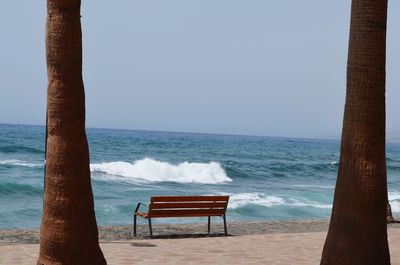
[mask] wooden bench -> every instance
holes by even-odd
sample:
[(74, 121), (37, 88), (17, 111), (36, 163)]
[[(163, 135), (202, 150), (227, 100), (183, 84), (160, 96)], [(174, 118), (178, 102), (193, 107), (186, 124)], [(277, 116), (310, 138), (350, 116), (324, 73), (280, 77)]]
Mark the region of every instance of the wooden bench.
[[(219, 216), (223, 218), (225, 235), (227, 235), (226, 216), (226, 212), (229, 196), (152, 196), (148, 206), (140, 202), (138, 203), (133, 215), (133, 235), (136, 236), (137, 216), (147, 219), (149, 225), (150, 237), (153, 236), (151, 219), (153, 218), (190, 217), (208, 217), (208, 233), (210, 233), (211, 216)], [(149, 210), (146, 212), (139, 212), (139, 210), (142, 205), (146, 206)]]

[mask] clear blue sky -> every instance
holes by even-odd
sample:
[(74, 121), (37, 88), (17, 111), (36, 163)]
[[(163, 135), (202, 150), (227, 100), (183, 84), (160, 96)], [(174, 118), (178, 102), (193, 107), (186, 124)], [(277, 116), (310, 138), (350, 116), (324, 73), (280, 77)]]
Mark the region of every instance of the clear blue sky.
[[(286, 0), (276, 1), (254, 0), (204, 0), (200, 1), (176, 0), (157, 0), (149, 1), (127, 0), (110, 1), (102, 0), (82, 0), (82, 22), (84, 37), (84, 76), (87, 98), (87, 126), (92, 127), (244, 134), (301, 137), (321, 137), (339, 135), (341, 130), (345, 89), (345, 78), (350, 9), (350, 0), (323, 1), (319, 0)], [(44, 38), (46, 9), (45, 1), (19, 0), (2, 0), (0, 12), (0, 123), (45, 124), (46, 74)], [(400, 100), (400, 1), (390, 1), (388, 29), (387, 100), (387, 127), (389, 131), (400, 130), (399, 104)]]

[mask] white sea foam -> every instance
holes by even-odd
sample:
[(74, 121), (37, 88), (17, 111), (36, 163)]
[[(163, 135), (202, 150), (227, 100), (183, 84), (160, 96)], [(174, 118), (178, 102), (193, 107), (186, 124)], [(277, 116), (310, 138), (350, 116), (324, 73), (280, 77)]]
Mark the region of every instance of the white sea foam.
[(332, 205), (328, 204), (323, 204), (307, 200), (302, 201), (295, 199), (294, 199), (286, 205), (300, 207), (310, 207), (322, 209), (331, 209), (332, 207)]
[(392, 213), (400, 213), (400, 201), (390, 201), (391, 209), (392, 209)]
[(193, 163), (185, 162), (175, 165), (165, 162), (158, 161), (150, 158), (145, 158), (143, 159), (134, 161), (133, 163), (119, 161), (115, 162), (95, 164), (91, 164), (90, 167), (92, 172), (101, 172), (106, 173), (108, 178), (115, 178), (124, 181), (135, 181), (164, 182), (168, 181), (182, 183), (219, 184), (232, 181), (232, 179), (228, 177), (220, 164), (215, 162), (205, 163)]
[(268, 195), (261, 193), (250, 193), (226, 194), (231, 196), (230, 197), (228, 208), (234, 209), (242, 207), (249, 205), (258, 205), (266, 207), (281, 206), (304, 207), (310, 207), (324, 209), (331, 209), (333, 205), (327, 204), (323, 204), (313, 201), (290, 198), (286, 199), (278, 196)]
[(334, 189), (335, 187), (336, 186), (328, 185), (311, 185), (301, 184), (292, 185), (295, 187), (313, 188), (324, 189)]
[(398, 191), (389, 191), (388, 193), (389, 201), (391, 201), (400, 200), (400, 192)]
[(268, 207), (276, 205), (282, 205), (286, 202), (282, 198), (275, 196), (266, 195), (262, 193), (241, 193), (237, 194), (234, 194), (230, 196), (228, 207), (233, 209), (242, 207), (251, 204), (260, 205)]
[(389, 202), (391, 206), (391, 208), (393, 213), (400, 213), (400, 192), (398, 191), (389, 191), (388, 194)]
[(43, 166), (43, 164), (33, 163), (31, 163), (19, 160), (0, 160), (0, 165), (9, 165), (14, 166), (27, 167), (32, 168), (39, 167)]

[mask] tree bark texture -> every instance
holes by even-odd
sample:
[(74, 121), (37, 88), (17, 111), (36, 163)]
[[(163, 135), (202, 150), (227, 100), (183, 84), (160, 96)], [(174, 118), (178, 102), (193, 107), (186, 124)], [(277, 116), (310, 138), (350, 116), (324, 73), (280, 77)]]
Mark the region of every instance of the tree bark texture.
[(47, 102), (48, 114), (47, 144), (44, 205), (40, 236), (40, 251), (37, 264), (44, 265), (63, 264), (67, 265), (96, 264), (107, 264), (99, 246), (90, 176), (88, 145), (85, 130), (85, 99), (82, 75), (82, 38), (80, 16), (80, 0), (47, 0), (46, 49), (48, 80), (48, 97)]
[(340, 155), (339, 167), (330, 226), (323, 251), (321, 265), (383, 265), (390, 264), (390, 260), (387, 236), (386, 211), (387, 201), (387, 189), (385, 149), (385, 85), (387, 0), (353, 0), (352, 4), (347, 73), (347, 86)]

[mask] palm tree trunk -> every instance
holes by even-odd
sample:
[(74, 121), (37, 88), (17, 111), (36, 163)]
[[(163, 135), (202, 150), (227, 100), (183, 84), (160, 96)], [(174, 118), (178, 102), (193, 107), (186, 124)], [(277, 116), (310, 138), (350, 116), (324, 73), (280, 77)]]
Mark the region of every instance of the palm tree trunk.
[(82, 39), (80, 17), (80, 0), (47, 0), (46, 48), (48, 79), (48, 97), (47, 101), (48, 113), (48, 130), (44, 201), (40, 238), (40, 251), (37, 263), (41, 265), (60, 264), (71, 264), (75, 265), (86, 264), (107, 264), (99, 246), (90, 176), (88, 147), (85, 130), (85, 100), (82, 76)]
[(347, 87), (338, 176), (336, 186), (330, 226), (323, 251), (321, 265), (339, 265), (344, 264), (361, 265), (378, 264), (383, 265), (390, 264), (390, 260), (387, 236), (386, 211), (387, 197), (386, 163), (385, 154), (385, 73), (387, 6), (387, 0), (353, 0), (352, 5), (350, 34), (347, 71)]

